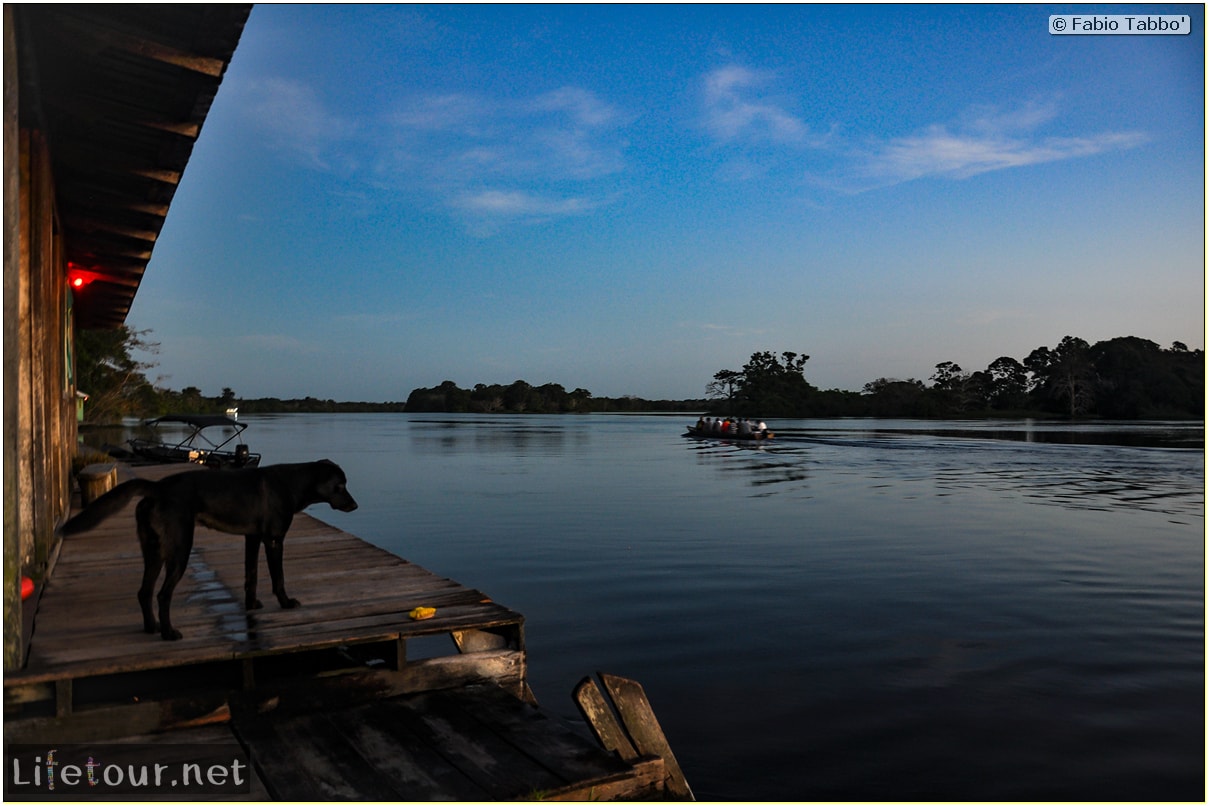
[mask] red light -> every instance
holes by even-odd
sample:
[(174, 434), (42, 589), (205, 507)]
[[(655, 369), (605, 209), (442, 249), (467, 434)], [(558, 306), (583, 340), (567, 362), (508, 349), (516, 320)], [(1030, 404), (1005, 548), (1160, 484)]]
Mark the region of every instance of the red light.
[(70, 287), (74, 289), (82, 289), (95, 280), (101, 279), (102, 275), (94, 269), (87, 269), (73, 262), (67, 263), (67, 279)]

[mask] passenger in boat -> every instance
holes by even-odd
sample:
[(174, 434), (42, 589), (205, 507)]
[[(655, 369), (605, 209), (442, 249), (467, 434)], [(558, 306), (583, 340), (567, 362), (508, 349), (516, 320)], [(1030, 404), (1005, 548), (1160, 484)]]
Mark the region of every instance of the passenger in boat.
[(761, 436), (765, 436), (767, 431), (767, 427), (764, 421), (759, 421), (756, 427), (757, 433)]
[(715, 417), (711, 421), (710, 427), (711, 433), (717, 434), (721, 434), (722, 424), (721, 418)]
[(705, 430), (706, 426), (706, 418), (702, 415), (698, 420), (696, 426), (695, 425), (696, 430), (700, 432)]
[(738, 424), (738, 435), (742, 437), (750, 437), (752, 433), (751, 421), (746, 418), (742, 418)]

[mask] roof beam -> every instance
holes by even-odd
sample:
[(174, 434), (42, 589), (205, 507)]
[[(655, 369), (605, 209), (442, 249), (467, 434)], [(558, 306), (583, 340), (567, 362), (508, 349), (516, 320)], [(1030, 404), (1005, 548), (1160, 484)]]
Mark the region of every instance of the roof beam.
[(168, 203), (155, 203), (117, 202), (111, 206), (118, 208), (145, 214), (157, 217), (161, 219), (166, 218), (169, 208)]
[(119, 151), (112, 149), (107, 151), (102, 145), (95, 143), (86, 144), (69, 141), (57, 144), (56, 159), (63, 164), (69, 164), (92, 177), (111, 176), (135, 176), (173, 186), (179, 185), (184, 169), (161, 168), (149, 163), (148, 158), (154, 159), (154, 155), (145, 155)]
[(111, 221), (107, 221), (80, 216), (68, 216), (67, 220), (73, 227), (83, 232), (100, 233), (107, 233), (136, 240), (153, 243), (158, 239), (158, 232), (152, 230), (127, 226)]
[(96, 119), (118, 121), (128, 125), (139, 126), (148, 129), (175, 134), (195, 142), (200, 133), (201, 124), (195, 121), (178, 121), (165, 118), (150, 118), (146, 116), (146, 111), (114, 99), (106, 99), (103, 103), (81, 93), (73, 93), (70, 97), (61, 99), (57, 97), (44, 102), (44, 108), (62, 116), (66, 120), (92, 120)]
[(90, 255), (86, 258), (81, 258), (82, 262), (99, 261), (102, 256), (124, 259), (122, 264), (132, 268), (145, 266), (151, 259), (152, 245), (137, 245), (128, 244), (124, 245), (107, 240), (95, 233), (81, 233), (72, 241), (73, 254)]
[(132, 121), (137, 124), (145, 127), (179, 135), (192, 140), (196, 140), (200, 133), (201, 124), (189, 122), (176, 122), (165, 120), (149, 120), (145, 119)]
[(73, 19), (65, 18), (60, 21), (65, 30), (70, 30), (72, 34), (90, 42), (97, 48), (108, 47), (163, 63), (170, 64), (217, 79), (222, 76), (226, 63), (221, 59), (196, 55), (175, 48), (150, 41), (144, 37), (137, 37), (125, 34), (112, 29), (103, 29), (90, 25), (86, 26)]
[(182, 172), (173, 170), (131, 167), (127, 169), (127, 173), (174, 186), (179, 185), (182, 176)]

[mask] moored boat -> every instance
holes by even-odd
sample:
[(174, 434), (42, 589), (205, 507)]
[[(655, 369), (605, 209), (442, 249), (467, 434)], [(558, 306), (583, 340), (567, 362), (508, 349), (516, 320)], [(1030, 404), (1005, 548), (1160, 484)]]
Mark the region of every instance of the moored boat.
[[(158, 436), (149, 439), (137, 438), (129, 440), (130, 449), (137, 456), (145, 460), (164, 463), (197, 463), (213, 468), (257, 467), (262, 455), (252, 452), (242, 440), (242, 432), (249, 426), (225, 415), (166, 415), (146, 422)], [(167, 435), (173, 425), (183, 425), (187, 429), (181, 439)]]

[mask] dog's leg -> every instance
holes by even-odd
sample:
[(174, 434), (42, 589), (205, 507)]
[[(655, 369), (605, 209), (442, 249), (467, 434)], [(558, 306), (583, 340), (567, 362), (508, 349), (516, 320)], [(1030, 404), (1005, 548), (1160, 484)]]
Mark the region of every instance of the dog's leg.
[(245, 535), (245, 609), (249, 611), (263, 607), (262, 603), (256, 597), (257, 592), (258, 572), (259, 550), (261, 542), (260, 535)]
[(155, 583), (164, 564), (159, 537), (149, 522), (151, 509), (154, 505), (153, 499), (144, 498), (139, 504), (136, 510), (137, 533), (143, 557), (144, 569), (142, 581), (137, 596), (144, 622), (144, 633), (153, 634), (159, 630), (159, 626), (153, 614), (152, 603)]
[(166, 534), (162, 543), (164, 547), (165, 578), (158, 594), (158, 598), (161, 636), (165, 640), (179, 640), (183, 635), (171, 626), (170, 609), (172, 596), (175, 588), (186, 571), (192, 547), (194, 534), (194, 525), (191, 515), (182, 520), (166, 523), (165, 529), (176, 533), (176, 540)]
[(282, 560), (283, 556), (283, 536), (270, 535), (264, 541), (266, 558), (271, 578), (273, 591), (281, 607), (288, 609), (298, 607), (300, 602), (289, 597), (285, 589)]

